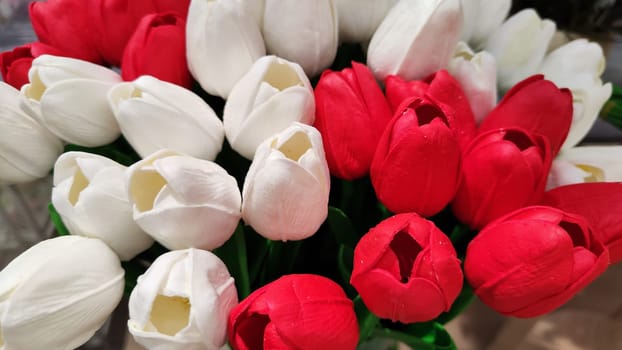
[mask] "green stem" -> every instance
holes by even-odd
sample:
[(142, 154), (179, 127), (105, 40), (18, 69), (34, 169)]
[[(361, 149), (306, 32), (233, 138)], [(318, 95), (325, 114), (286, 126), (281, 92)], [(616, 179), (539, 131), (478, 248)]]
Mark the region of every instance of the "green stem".
[(241, 282), (239, 280), (240, 290), (239, 292), (243, 299), (251, 293), (250, 285), (247, 256), (246, 245), (244, 234), (243, 226), (239, 225), (235, 232), (233, 237), (235, 244), (239, 268)]

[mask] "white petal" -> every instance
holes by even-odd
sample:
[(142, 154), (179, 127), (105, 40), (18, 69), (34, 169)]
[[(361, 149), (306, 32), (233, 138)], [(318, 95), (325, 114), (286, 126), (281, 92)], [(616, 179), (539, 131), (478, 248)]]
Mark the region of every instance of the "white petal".
[(334, 0), (337, 9), (339, 26), (339, 37), (340, 41), (344, 42), (361, 43), (369, 40), (388, 12), (398, 0)]
[(35, 79), (46, 87), (65, 80), (80, 78), (96, 80), (103, 82), (114, 83), (121, 82), (121, 77), (115, 72), (102, 66), (89, 62), (73, 58), (47, 55), (41, 55), (34, 59), (29, 74), (30, 82), (34, 84)]
[(468, 1), (463, 1), (463, 11), (468, 12), (469, 16), (465, 15), (465, 27), (469, 27), (468, 33), (468, 37), (463, 36), (463, 40), (467, 41), (477, 48), (483, 47), (486, 43), (490, 35), (495, 32), (497, 28), (501, 25), (509, 13), (511, 6), (511, 0), (504, 0), (486, 1), (482, 0)]
[(589, 42), (585, 39), (578, 39), (561, 46), (548, 54), (545, 58), (541, 66), (539, 71), (545, 75), (547, 79), (555, 81), (559, 79), (563, 80), (574, 74), (588, 73), (598, 77), (602, 74), (605, 68), (605, 59), (603, 51), (600, 45), (594, 42)]
[(86, 178), (90, 180), (101, 170), (108, 167), (113, 167), (121, 169), (125, 168), (124, 166), (110, 159), (103, 156), (91, 153), (74, 151), (63, 153), (56, 161), (54, 168), (54, 185), (58, 185), (60, 182), (65, 180), (74, 176), (77, 169), (79, 168)]

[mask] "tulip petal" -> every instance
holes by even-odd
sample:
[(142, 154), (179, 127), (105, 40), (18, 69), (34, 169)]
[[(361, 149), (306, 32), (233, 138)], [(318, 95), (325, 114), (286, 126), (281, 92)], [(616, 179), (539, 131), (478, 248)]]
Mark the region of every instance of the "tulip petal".
[(581, 146), (563, 150), (558, 156), (553, 163), (549, 177), (548, 187), (552, 188), (574, 183), (593, 182), (622, 182), (622, 164), (617, 161), (622, 155), (622, 146), (615, 146)]

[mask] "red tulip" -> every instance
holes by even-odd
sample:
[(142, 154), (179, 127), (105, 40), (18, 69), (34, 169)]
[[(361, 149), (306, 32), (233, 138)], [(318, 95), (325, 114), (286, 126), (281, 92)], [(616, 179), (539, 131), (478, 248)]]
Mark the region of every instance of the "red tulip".
[(358, 292), (366, 306), (379, 317), (407, 323), (428, 321), (434, 319), (444, 311), (448, 311), (460, 292), (463, 282), (463, 274), (454, 249), (449, 239), (431, 222), (413, 213), (397, 214), (383, 221), (363, 236), (355, 248), (354, 257), (354, 266), (351, 279), (351, 283)]
[(330, 173), (342, 179), (351, 180), (365, 176), (369, 171), (376, 147), (384, 129), (392, 116), (387, 102), (371, 71), (363, 64), (352, 62), (352, 68), (347, 68), (339, 72), (327, 70), (323, 73), (314, 91), (316, 104), (316, 111), (315, 126), (321, 133)]
[(379, 142), (373, 159), (370, 173), (373, 187), (379, 200), (393, 213), (414, 212), (426, 217), (438, 213), (451, 201), (457, 189), (460, 179), (461, 151), (452, 127), (455, 125), (453, 110), (444, 105), (435, 103), (424, 96), (404, 103), (388, 124)]
[(622, 183), (583, 183), (559, 187), (544, 193), (541, 204), (551, 206), (575, 214), (581, 215), (587, 219), (594, 231), (595, 236), (608, 248), (611, 264), (622, 261), (622, 214)]
[(122, 76), (124, 80), (133, 80), (142, 75), (150, 75), (162, 80), (167, 81), (188, 88), (192, 86), (192, 79), (186, 63), (185, 30), (185, 20), (178, 15), (173, 13), (166, 13), (162, 14), (151, 14), (144, 17), (140, 22), (134, 34), (127, 43), (122, 62)]
[(352, 301), (348, 299), (341, 287), (334, 282), (322, 276), (301, 274), (299, 275), (287, 275), (255, 291), (235, 307), (230, 313), (228, 323), (229, 344), (236, 350), (275, 349), (309, 349), (340, 350), (356, 349), (359, 333), (357, 321)]
[(536, 206), (520, 209), (486, 226), (471, 242), (468, 247), (465, 262), (465, 273), (476, 294), (484, 303), (500, 313), (517, 317), (534, 317), (550, 312), (562, 305), (606, 270), (609, 262), (608, 252), (602, 243), (593, 234), (585, 218), (550, 207)]
[(437, 103), (447, 105), (453, 109), (455, 113), (455, 130), (458, 140), (462, 147), (466, 147), (476, 134), (476, 124), (474, 114), (467, 98), (458, 81), (454, 78), (445, 70), (441, 70), (420, 81), (406, 81), (398, 76), (390, 76), (386, 78), (385, 82), (387, 98), (394, 112), (399, 108), (402, 103), (411, 98), (426, 96)]
[(54, 47), (38, 42), (35, 42), (14, 48), (13, 50), (0, 53), (0, 72), (4, 81), (8, 84), (18, 89), (29, 82), (28, 72), (31, 66), (33, 59), (41, 55), (46, 54), (61, 56), (62, 52)]
[(462, 180), (452, 204), (453, 212), (459, 220), (473, 228), (480, 229), (493, 220), (519, 208), (537, 203), (544, 191), (547, 177), (552, 161), (549, 146), (545, 138), (537, 135), (531, 135), (521, 129), (501, 129), (489, 131), (478, 136), (471, 144), (464, 154), (462, 170)]
[(29, 6), (30, 19), (34, 30), (40, 42), (58, 48), (68, 56), (96, 63), (102, 63), (102, 58), (96, 47), (99, 40), (99, 27), (93, 24), (91, 2), (82, 0), (49, 0), (44, 2), (31, 2)]
[(531, 133), (545, 136), (549, 141), (553, 157), (557, 154), (567, 136), (572, 120), (573, 111), (572, 98), (572, 93), (566, 88), (559, 89), (553, 82), (544, 79), (544, 75), (535, 75), (518, 83), (507, 92), (501, 102), (485, 118), (479, 128), (480, 132), (502, 128), (511, 128), (516, 127), (521, 128)]

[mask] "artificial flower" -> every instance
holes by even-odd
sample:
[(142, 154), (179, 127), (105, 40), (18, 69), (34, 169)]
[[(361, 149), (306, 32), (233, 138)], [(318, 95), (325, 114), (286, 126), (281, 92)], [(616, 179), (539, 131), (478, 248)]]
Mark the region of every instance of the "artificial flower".
[(32, 61), (37, 57), (44, 54), (61, 55), (61, 51), (51, 46), (38, 42), (34, 42), (14, 48), (12, 51), (7, 51), (0, 53), (0, 71), (3, 81), (16, 88), (19, 89), (24, 85), (28, 83), (28, 72), (32, 64)]
[(535, 317), (552, 311), (565, 303), (602, 273), (610, 263), (607, 250), (594, 234), (585, 218), (550, 207), (534, 206), (517, 210), (485, 227), (469, 244), (464, 265), (466, 276), (476, 295), (486, 304), (501, 314), (517, 317)]
[(314, 234), (327, 217), (330, 186), (330, 175), (326, 161), (320, 133), (313, 127), (295, 122), (288, 128), (261, 143), (245, 178), (243, 189), (242, 217), (245, 222), (261, 235), (272, 240), (301, 240)]
[(205, 91), (211, 94), (227, 98), (233, 87), (251, 67), (256, 60), (265, 55), (265, 47), (258, 24), (245, 9), (240, 1), (220, 0), (191, 0), (186, 29), (186, 44), (188, 67), (194, 77)]
[(354, 251), (354, 267), (352, 272), (351, 283), (358, 292), (366, 306), (378, 317), (406, 323), (430, 321), (449, 309), (462, 288), (463, 274), (453, 246), (448, 237), (431, 222), (414, 213), (405, 213), (393, 216), (381, 222), (361, 238)]
[(297, 64), (274, 56), (265, 56), (255, 62), (248, 72), (237, 82), (225, 104), (223, 115), (223, 122), (227, 139), (232, 148), (247, 159), (252, 159), (259, 144), (269, 137), (285, 129), (293, 122), (312, 124), (314, 120), (315, 103), (312, 86), (301, 67)]
[(313, 77), (331, 65), (336, 55), (338, 43), (338, 23), (337, 10), (333, 0), (266, 0), (263, 14), (262, 31), (268, 53), (272, 54), (297, 63), (302, 67), (307, 75)]
[(391, 9), (398, 0), (333, 0), (336, 6), (338, 16), (339, 34), (339, 39), (342, 42), (359, 43), (364, 43), (368, 42), (390, 9)]
[(116, 252), (121, 260), (129, 260), (152, 245), (153, 239), (140, 229), (132, 217), (132, 210), (125, 187), (125, 167), (105, 157), (90, 153), (78, 152), (70, 152), (60, 155), (54, 167), (54, 187), (52, 191), (52, 203), (71, 234), (100, 239)]
[(161, 244), (170, 250), (192, 248), (211, 250), (220, 246), (231, 237), (240, 219), (241, 196), (235, 179), (216, 163), (183, 155), (171, 150), (163, 149), (132, 165), (127, 171), (126, 183), (133, 210), (133, 218), (139, 226)]
[(544, 191), (548, 173), (552, 160), (550, 148), (546, 139), (538, 135), (532, 135), (520, 129), (505, 128), (490, 131), (480, 134), (471, 144), (464, 154), (462, 165), (462, 180), (452, 204), (452, 210), (458, 219), (472, 228), (480, 229), (493, 220), (515, 210), (528, 205), (536, 204)]
[(8, 264), (0, 273), (0, 346), (4, 349), (37, 349), (56, 350), (75, 349), (87, 342), (104, 323), (115, 309), (123, 294), (124, 280), (124, 271), (116, 254), (100, 240), (76, 236), (63, 236), (42, 241), (24, 252)]
[(226, 343), (227, 319), (230, 311), (237, 303), (237, 294), (234, 281), (224, 263), (215, 255), (208, 251), (190, 248), (186, 250), (171, 251), (160, 256), (154, 261), (146, 272), (138, 278), (137, 283), (130, 296), (128, 329), (136, 342), (149, 349), (191, 350), (218, 350)]
[(461, 0), (462, 8), (464, 17), (463, 28), (461, 34), (461, 40), (467, 42), (475, 48), (482, 48), (486, 43), (489, 37), (496, 31), (506, 18), (510, 10), (512, 4), (512, 0), (497, 0), (493, 1), (483, 0)]
[(65, 141), (82, 146), (93, 147), (109, 144), (120, 136), (120, 130), (107, 101), (107, 93), (113, 85), (121, 81), (121, 77), (113, 71), (102, 66), (76, 59), (46, 55), (42, 55), (33, 60), (29, 75), (30, 83), (22, 86), (20, 98), (22, 108), (40, 121), (54, 134)]
[(340, 178), (350, 180), (362, 177), (368, 173), (376, 147), (384, 129), (391, 117), (391, 112), (384, 95), (373, 75), (366, 66), (352, 61), (352, 68), (347, 68), (339, 72), (327, 70), (322, 75), (314, 90), (316, 103), (315, 126), (321, 134), (329, 168), (332, 174)]
[(210, 106), (198, 96), (189, 90), (174, 84), (166, 82), (150, 76), (142, 76), (134, 81), (118, 84), (111, 89), (108, 96), (109, 103), (124, 136), (140, 156), (145, 157), (163, 148), (170, 148), (198, 158), (214, 160), (220, 151), (224, 140), (224, 128), (222, 123)]
[(337, 350), (355, 350), (359, 337), (359, 330), (352, 302), (338, 284), (322, 276), (306, 274), (286, 275), (256, 290), (233, 309), (229, 315), (228, 328), (229, 344), (236, 350), (271, 349), (314, 349)]
[(134, 33), (127, 43), (122, 60), (122, 76), (124, 80), (131, 81), (143, 75), (150, 75), (162, 80), (188, 88), (192, 87), (192, 78), (188, 70), (186, 60), (185, 33), (186, 24), (184, 19), (177, 14), (169, 12), (145, 15), (139, 23)]
[(32, 181), (46, 176), (52, 168), (56, 159), (63, 150), (63, 142), (51, 133), (35, 119), (23, 112), (19, 106), (19, 91), (4, 82), (0, 82), (0, 183), (12, 184)]
[(390, 211), (395, 213), (414, 212), (427, 217), (440, 212), (451, 200), (455, 194), (460, 180), (461, 150), (453, 128), (455, 123), (453, 110), (445, 105), (437, 104), (426, 97), (413, 99), (404, 103), (396, 113), (387, 126), (380, 140), (372, 162), (370, 174), (373, 187), (378, 198)]
[(548, 189), (570, 184), (588, 182), (618, 182), (622, 181), (622, 165), (619, 161), (622, 157), (622, 146), (612, 145), (586, 145), (563, 150), (559, 154), (553, 162), (547, 186)]
[(400, 0), (389, 12), (374, 34), (370, 42), (367, 55), (367, 64), (379, 80), (383, 80), (389, 75), (398, 75), (407, 80), (421, 79), (440, 69), (446, 68), (452, 55), (453, 50), (459, 39), (462, 25), (462, 13), (460, 0), (433, 0), (429, 1), (407, 0)]

